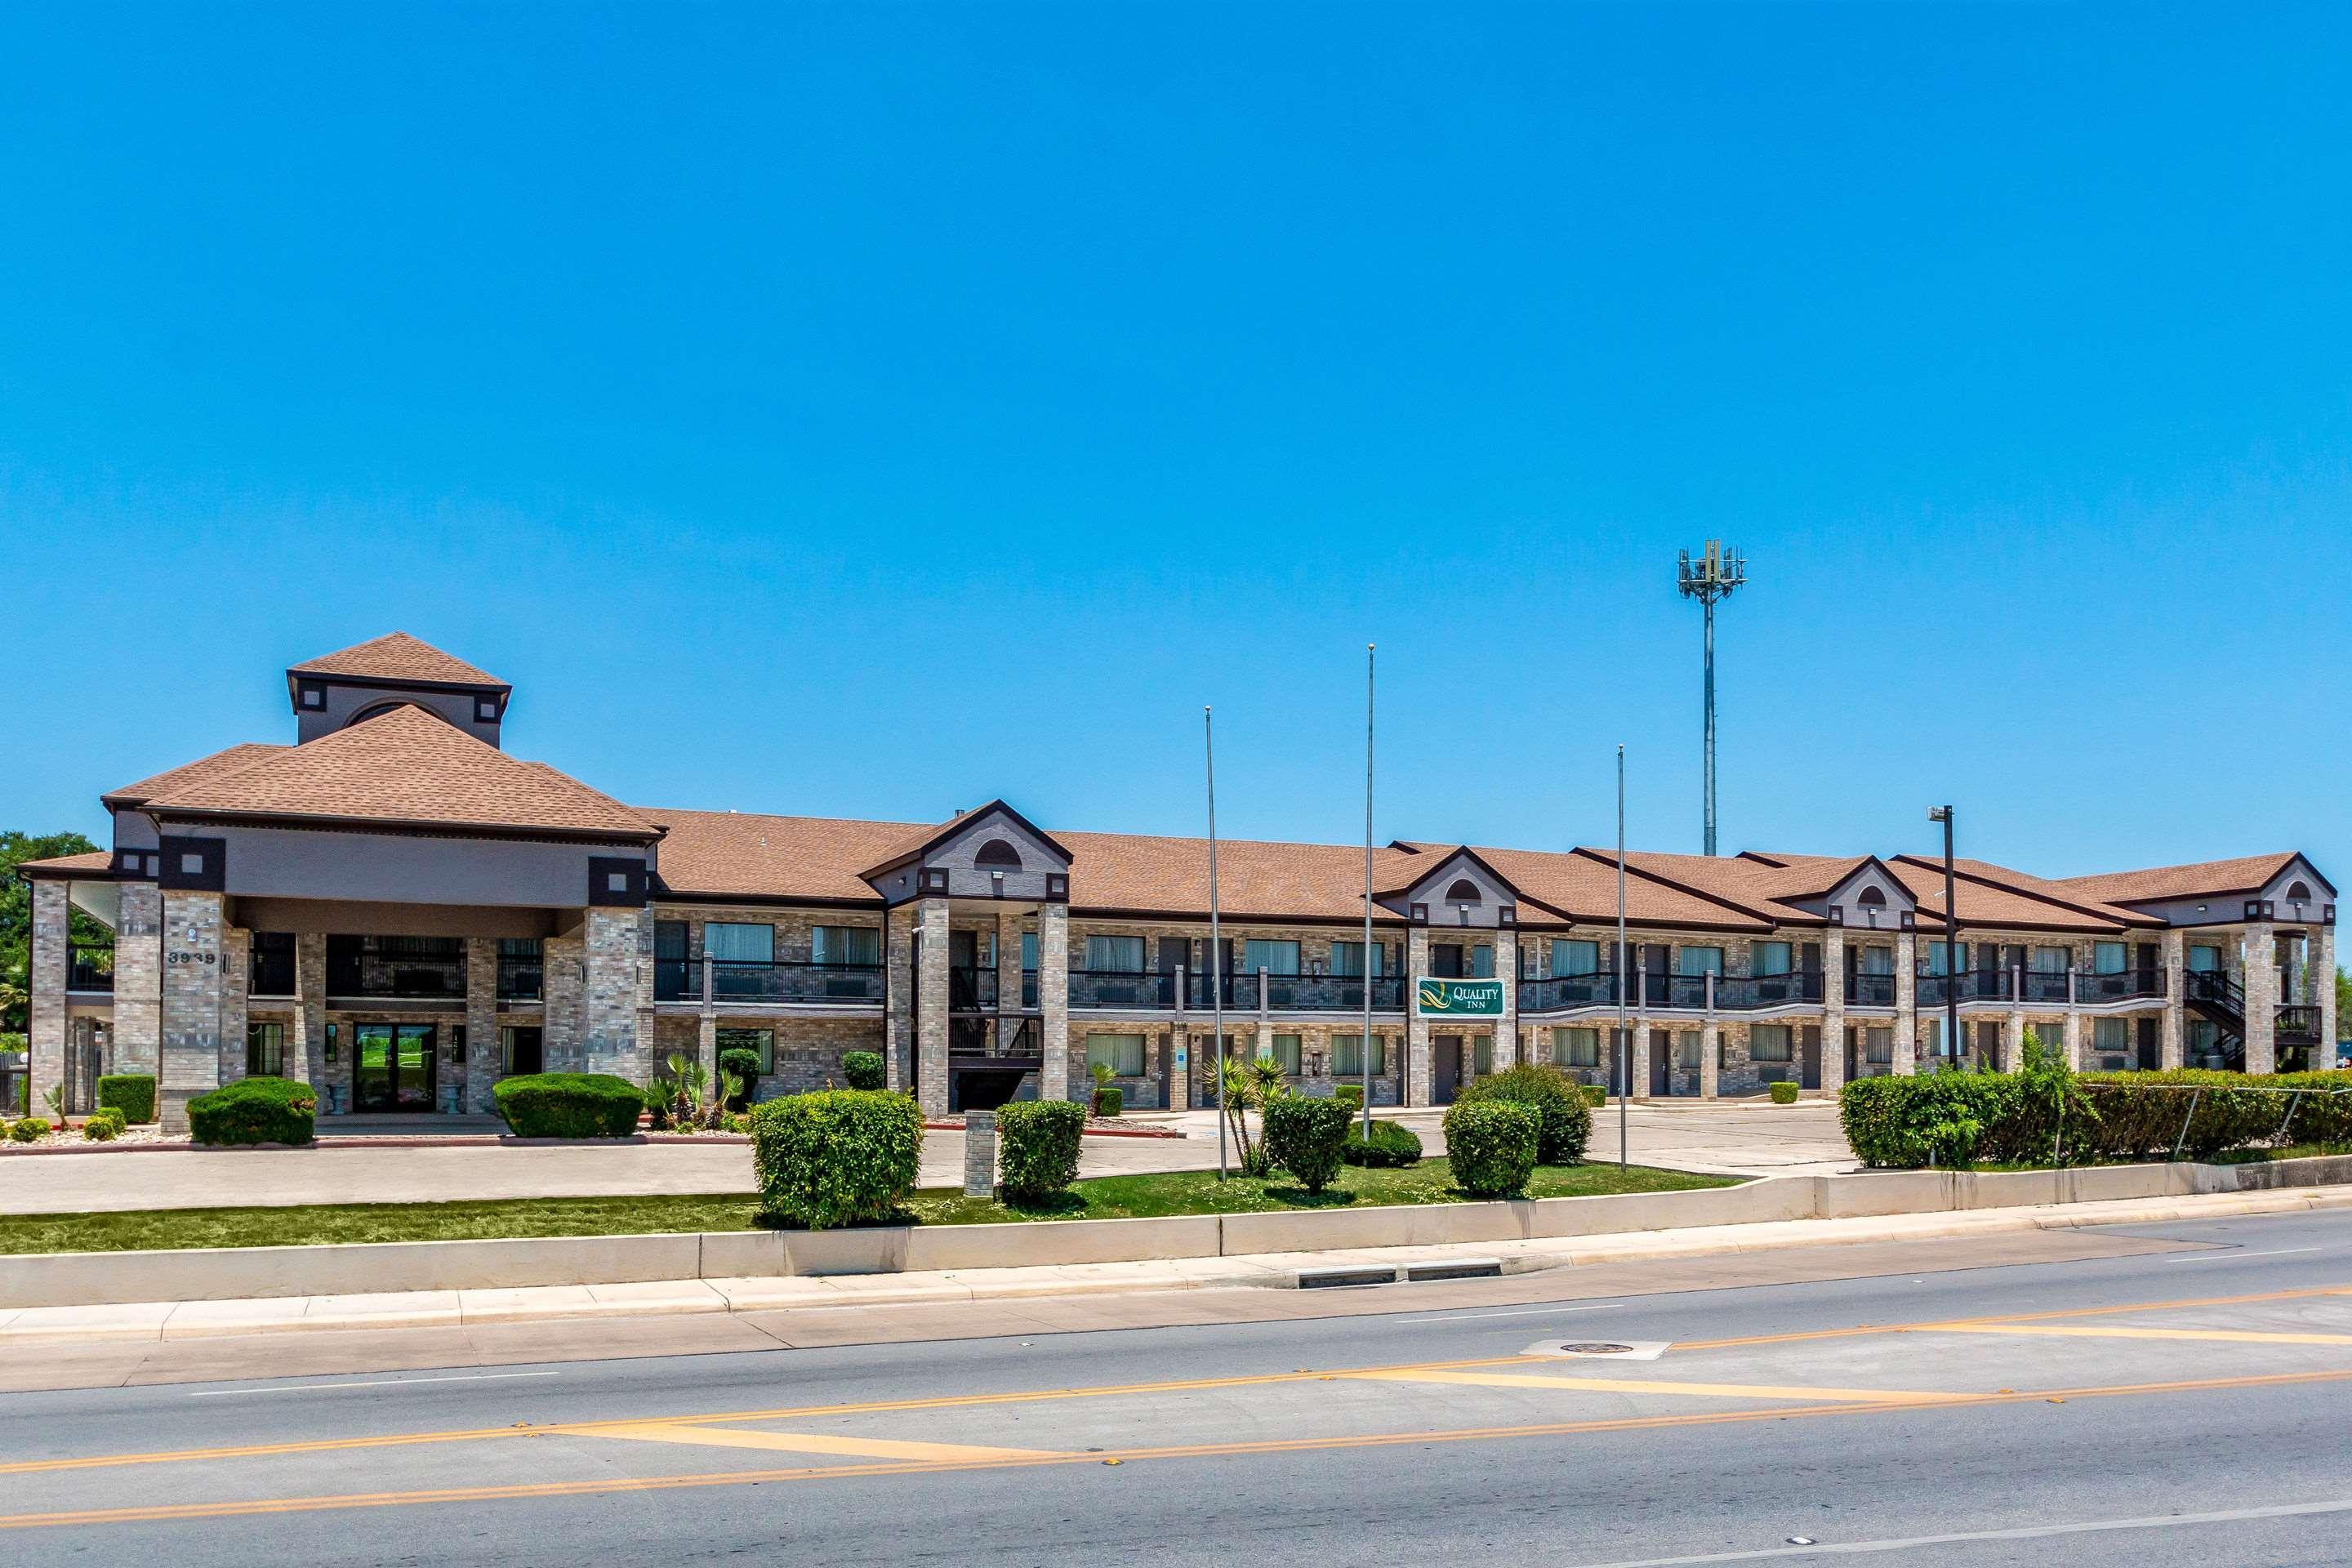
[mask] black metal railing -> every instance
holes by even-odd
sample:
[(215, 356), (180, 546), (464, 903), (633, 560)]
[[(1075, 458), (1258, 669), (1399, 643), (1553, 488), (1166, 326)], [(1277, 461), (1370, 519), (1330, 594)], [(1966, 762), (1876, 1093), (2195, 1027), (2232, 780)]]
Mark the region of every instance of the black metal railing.
[(2318, 1043), (2320, 1035), (2320, 1010), (2317, 1006), (2304, 1005), (2286, 1005), (2276, 1007), (2273, 1039), (2279, 1044), (2308, 1047)]
[(992, 1013), (996, 1010), (1000, 988), (998, 972), (992, 968), (951, 966), (949, 972), (950, 1008), (951, 1012), (979, 1012)]
[(2165, 971), (2156, 968), (2136, 968), (2112, 973), (2080, 972), (2076, 978), (2076, 1000), (2081, 1003), (2101, 1003), (2132, 999), (2162, 997), (2166, 993)]
[(1820, 973), (1792, 972), (1776, 975), (1717, 977), (1715, 993), (1717, 1007), (1727, 1010), (1751, 1010), (1783, 1005), (1822, 1002), (1824, 995), (1823, 979)]
[(1846, 1002), (1852, 1005), (1873, 1006), (1892, 1006), (1895, 1004), (1897, 976), (1892, 973), (1857, 972), (1849, 973)]
[(1587, 973), (1531, 978), (1519, 982), (1518, 1006), (1522, 1014), (1542, 1014), (1593, 1005), (1612, 1005), (1619, 1000), (1618, 972), (1600, 971)]
[(1073, 970), (1068, 973), (1068, 1005), (1073, 1007), (1173, 1008), (1176, 1005), (1176, 974), (1158, 972)]
[(425, 938), (341, 939), (329, 937), (327, 957), (327, 990), (330, 996), (378, 998), (462, 1000), (466, 994), (466, 964), (462, 940)]
[(2235, 1014), (2242, 1014), (2244, 1002), (2242, 987), (2225, 972), (2220, 970), (2200, 971), (2184, 971), (2184, 1000), (2192, 1004), (2200, 1003)]
[(655, 1000), (697, 1002), (702, 999), (705, 965), (709, 970), (709, 994), (714, 1002), (770, 1003), (879, 1004), (884, 996), (884, 971), (881, 965), (658, 958), (655, 962)]
[(1706, 1006), (1707, 987), (1706, 975), (1662, 974), (1651, 973), (1645, 977), (1647, 1006), (1659, 1008), (1700, 1009)]
[(1954, 977), (1958, 1000), (1964, 1003), (1974, 1002), (2008, 1001), (2011, 999), (2013, 982), (2011, 972), (2001, 969), (1981, 969), (1964, 972)]
[(278, 998), (296, 996), (298, 985), (295, 952), (283, 949), (265, 949), (257, 946), (250, 952), (248, 959), (248, 994), (254, 997)]
[[(1350, 975), (1298, 976), (1267, 973), (1265, 977), (1265, 1005), (1269, 1010), (1312, 1011), (1361, 1010), (1366, 1005), (1366, 977)], [(1400, 1012), (1404, 1003), (1402, 976), (1374, 976), (1370, 978), (1370, 1005), (1374, 1011)]]
[(497, 996), (501, 1000), (541, 1000), (544, 994), (544, 963), (542, 955), (499, 953), (497, 958)]
[[(1255, 1010), (1258, 1005), (1257, 976), (1254, 973), (1228, 973), (1222, 978), (1223, 1006), (1228, 1010)], [(1208, 974), (1187, 974), (1187, 1005), (1188, 1009), (1208, 1010), (1212, 1005), (1210, 978)]]
[(2056, 971), (2027, 969), (2021, 974), (2023, 989), (2021, 1000), (2027, 1003), (2063, 1004), (2069, 1000), (2071, 994), (2068, 972), (2062, 970)]
[(68, 949), (68, 990), (80, 992), (111, 992), (114, 987), (115, 950), (110, 946), (97, 944), (71, 944)]

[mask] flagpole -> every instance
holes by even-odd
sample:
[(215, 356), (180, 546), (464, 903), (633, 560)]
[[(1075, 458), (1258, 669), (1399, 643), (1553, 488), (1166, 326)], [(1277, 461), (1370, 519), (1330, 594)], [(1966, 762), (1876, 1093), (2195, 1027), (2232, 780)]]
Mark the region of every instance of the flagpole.
[(1222, 1008), (1222, 950), (1219, 918), (1217, 847), (1214, 811), (1213, 710), (1204, 705), (1204, 752), (1206, 761), (1211, 922), (1211, 948), (1208, 955), (1214, 1029), (1213, 1066), (1217, 1089), (1220, 1182), (1228, 1175), (1227, 1134), (1227, 1101), (1224, 1040)]
[(1367, 743), (1364, 934), (1362, 962), (1364, 1003), (1360, 1058), (1362, 1071), (1361, 1135), (1369, 1144), (1371, 1121), (1371, 981), (1378, 969), (1373, 961), (1373, 739), (1376, 645), (1367, 644)]
[(1618, 939), (1616, 987), (1618, 1010), (1617, 1043), (1620, 1064), (1619, 1099), (1621, 1142), (1621, 1172), (1627, 1166), (1628, 1116), (1633, 1044), (1627, 1032), (1625, 994), (1630, 965), (1626, 939), (1625, 872), (1625, 793), (1624, 748), (1622, 742), (1617, 745), (1617, 915)]

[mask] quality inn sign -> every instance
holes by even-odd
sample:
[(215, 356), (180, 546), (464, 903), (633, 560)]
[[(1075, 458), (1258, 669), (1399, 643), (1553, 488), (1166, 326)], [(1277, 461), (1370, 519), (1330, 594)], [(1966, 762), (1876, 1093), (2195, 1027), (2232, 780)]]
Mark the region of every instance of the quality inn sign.
[(1505, 982), (1498, 978), (1467, 979), (1424, 978), (1418, 980), (1414, 987), (1415, 1016), (1424, 1018), (1499, 1018), (1505, 1015)]

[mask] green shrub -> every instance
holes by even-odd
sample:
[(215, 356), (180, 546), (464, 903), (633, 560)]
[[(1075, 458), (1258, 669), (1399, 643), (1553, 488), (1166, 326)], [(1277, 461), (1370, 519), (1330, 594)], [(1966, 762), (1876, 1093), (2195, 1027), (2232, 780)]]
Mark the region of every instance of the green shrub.
[(1115, 1118), (1123, 1114), (1123, 1091), (1116, 1087), (1098, 1087), (1092, 1092), (1091, 1113), (1097, 1118)]
[(1588, 1109), (1599, 1109), (1606, 1103), (1609, 1091), (1601, 1085), (1585, 1084), (1579, 1086), (1582, 1099)]
[(754, 1169), (761, 1193), (762, 1222), (819, 1229), (887, 1218), (916, 1187), (923, 1132), (922, 1114), (917, 1102), (908, 1096), (877, 1090), (843, 1089), (793, 1095), (764, 1102), (751, 1113)]
[(639, 1114), (647, 1105), (645, 1092), (625, 1079), (607, 1074), (543, 1073), (506, 1078), (497, 1082), (493, 1090), (499, 1113), (517, 1137), (580, 1139), (627, 1137), (635, 1133)]
[(1370, 1168), (1400, 1168), (1416, 1163), (1423, 1156), (1422, 1142), (1412, 1131), (1394, 1121), (1377, 1120), (1371, 1122), (1369, 1139), (1360, 1125), (1351, 1121), (1344, 1155), (1347, 1163)]
[(114, 1074), (101, 1076), (97, 1079), (96, 1097), (99, 1107), (120, 1109), (127, 1124), (142, 1124), (156, 1121), (156, 1077), (149, 1074)]
[(840, 1060), (845, 1081), (852, 1090), (878, 1091), (885, 1088), (887, 1078), (884, 1058), (878, 1053), (860, 1050), (845, 1053)]
[(722, 1074), (731, 1075), (739, 1081), (740, 1087), (735, 1096), (728, 1102), (730, 1109), (740, 1110), (749, 1104), (753, 1087), (760, 1075), (760, 1056), (757, 1050), (735, 1046), (718, 1052), (718, 1068)]
[(187, 1110), (193, 1141), (199, 1145), (229, 1146), (266, 1143), (307, 1144), (313, 1141), (316, 1096), (310, 1086), (279, 1078), (257, 1076), (239, 1079), (189, 1100)]
[(27, 1116), (7, 1123), (7, 1133), (12, 1142), (27, 1143), (37, 1141), (49, 1132), (50, 1125), (47, 1119)]
[(1077, 1176), (1085, 1110), (1075, 1102), (1037, 1100), (1007, 1102), (997, 1112), (999, 1148), (999, 1185), (1009, 1200), (1033, 1203), (1065, 1190)]
[(1360, 1110), (1363, 1105), (1364, 1091), (1361, 1082), (1336, 1084), (1333, 1097), (1354, 1110)]
[(107, 1142), (115, 1140), (122, 1131), (122, 1124), (110, 1114), (100, 1112), (87, 1119), (82, 1127), (82, 1137), (88, 1142)]
[(1479, 1078), (1462, 1091), (1457, 1103), (1501, 1101), (1525, 1105), (1539, 1118), (1538, 1163), (1553, 1166), (1580, 1163), (1591, 1133), (1591, 1109), (1579, 1085), (1549, 1064), (1522, 1064)]
[(1793, 1104), (1799, 1100), (1799, 1086), (1793, 1082), (1777, 1081), (1769, 1085), (1769, 1097), (1774, 1104)]
[(1263, 1132), (1270, 1162), (1289, 1171), (1311, 1193), (1320, 1193), (1342, 1167), (1352, 1118), (1351, 1109), (1342, 1100), (1286, 1094), (1270, 1098), (1261, 1111)]
[(1474, 1196), (1495, 1197), (1520, 1192), (1537, 1163), (1542, 1117), (1536, 1109), (1514, 1100), (1496, 1099), (1457, 1100), (1448, 1110), (1443, 1121), (1448, 1156), (1456, 1184)]

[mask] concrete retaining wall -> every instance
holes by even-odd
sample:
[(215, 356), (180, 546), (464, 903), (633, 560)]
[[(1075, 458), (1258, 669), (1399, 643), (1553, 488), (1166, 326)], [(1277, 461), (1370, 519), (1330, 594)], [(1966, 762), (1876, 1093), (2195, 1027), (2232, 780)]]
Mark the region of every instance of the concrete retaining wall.
[(1139, 1219), (808, 1232), (753, 1232), (133, 1252), (0, 1256), (0, 1308), (581, 1284), (1047, 1266), (1420, 1245), (1462, 1245), (1818, 1218), (1863, 1217), (2352, 1184), (2352, 1155), (2236, 1165), (2181, 1163), (2018, 1173), (1877, 1172), (1839, 1176), (1769, 1178), (1722, 1189), (1472, 1204)]

